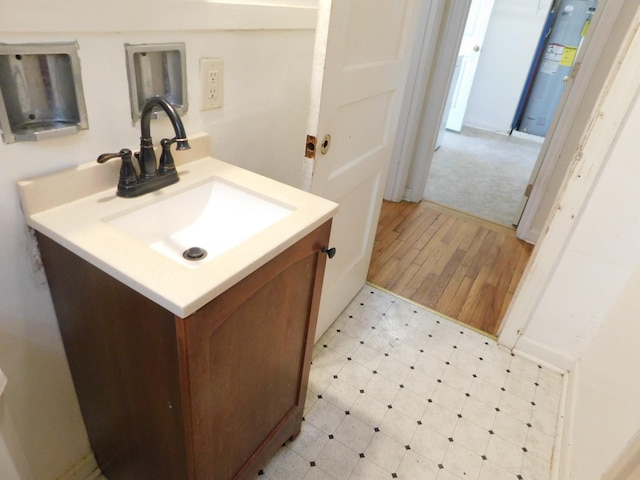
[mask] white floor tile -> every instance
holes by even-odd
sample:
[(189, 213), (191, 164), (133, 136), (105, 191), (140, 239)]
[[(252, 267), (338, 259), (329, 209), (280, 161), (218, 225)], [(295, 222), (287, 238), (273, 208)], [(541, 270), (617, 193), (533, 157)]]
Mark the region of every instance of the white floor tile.
[(398, 478), (405, 480), (436, 480), (440, 471), (436, 464), (428, 460), (422, 456), (411, 450), (406, 452), (400, 465), (398, 468)]
[(335, 378), (329, 387), (322, 394), (323, 398), (335, 406), (344, 411), (349, 410), (358, 398), (360, 394), (359, 390), (355, 387), (343, 381), (339, 378)]
[(395, 409), (391, 407), (385, 416), (379, 427), (382, 432), (405, 446), (409, 445), (418, 426), (417, 422)]
[(333, 439), (328, 442), (317, 458), (315, 462), (316, 467), (321, 469), (328, 473), (337, 479), (348, 479), (352, 472), (358, 462), (358, 454), (350, 448), (337, 440)]
[(444, 457), (450, 445), (449, 437), (446, 436), (430, 428), (423, 425), (417, 429), (410, 444), (412, 451), (431, 461), (436, 465), (440, 464), (444, 461)]
[(310, 468), (309, 462), (295, 452), (290, 449), (285, 447), (280, 449), (269, 464), (265, 467), (264, 472), (268, 478), (282, 480), (298, 480), (304, 477)]
[(352, 415), (346, 415), (343, 420), (334, 433), (334, 438), (338, 440), (342, 443), (348, 445), (354, 450), (359, 453), (364, 452), (371, 440), (375, 432), (371, 426)]
[(443, 464), (446, 469), (457, 475), (461, 478), (472, 480), (478, 480), (483, 461), (480, 455), (473, 453), (465, 447), (459, 444), (454, 442), (450, 446), (444, 459)]
[(377, 480), (398, 478), (404, 480), (501, 480), (523, 478), (527, 480), (549, 480), (562, 383), (562, 376), (512, 354), (489, 338), (380, 290), (366, 286), (314, 348), (301, 435), (285, 445), (265, 468), (257, 480)]
[(396, 472), (406, 451), (405, 446), (383, 433), (379, 432), (375, 434), (365, 452), (365, 457), (391, 473)]

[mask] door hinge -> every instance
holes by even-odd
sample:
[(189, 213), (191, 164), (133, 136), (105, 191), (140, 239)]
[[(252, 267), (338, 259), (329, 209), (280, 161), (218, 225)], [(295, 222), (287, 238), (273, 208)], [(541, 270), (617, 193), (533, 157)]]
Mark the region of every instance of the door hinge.
[(533, 189), (533, 184), (528, 184), (525, 190), (524, 195), (525, 197), (529, 197)]

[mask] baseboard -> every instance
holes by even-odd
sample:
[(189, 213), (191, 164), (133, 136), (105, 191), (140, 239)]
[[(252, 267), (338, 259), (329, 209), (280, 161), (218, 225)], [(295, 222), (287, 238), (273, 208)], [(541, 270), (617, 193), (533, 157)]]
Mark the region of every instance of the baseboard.
[(575, 408), (575, 396), (574, 391), (576, 371), (574, 366), (574, 370), (566, 372), (563, 376), (563, 380), (556, 432), (551, 465), (551, 480), (568, 480), (569, 459), (571, 454), (571, 444), (572, 430)]
[(571, 371), (575, 367), (576, 360), (563, 353), (548, 347), (534, 340), (521, 335), (518, 339), (513, 351), (519, 354), (537, 362), (544, 367), (549, 368), (559, 373)]
[(56, 480), (95, 480), (103, 477), (99, 467), (92, 452), (90, 452), (73, 467)]
[(576, 379), (579, 373), (578, 361), (525, 337), (520, 337), (513, 352), (542, 366), (563, 375), (563, 379), (554, 446), (551, 464), (551, 480), (570, 480), (570, 464), (574, 418), (575, 414), (575, 387), (577, 383)]

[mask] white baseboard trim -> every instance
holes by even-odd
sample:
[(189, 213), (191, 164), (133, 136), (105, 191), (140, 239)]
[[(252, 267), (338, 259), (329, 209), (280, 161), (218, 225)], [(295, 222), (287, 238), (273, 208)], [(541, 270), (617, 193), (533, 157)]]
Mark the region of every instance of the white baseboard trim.
[(92, 452), (90, 452), (74, 466), (59, 478), (56, 480), (95, 480), (101, 477), (101, 472), (99, 467)]
[(575, 370), (566, 372), (563, 376), (563, 380), (555, 439), (551, 464), (551, 480), (567, 480), (566, 472), (568, 465), (567, 459), (570, 454), (570, 444), (567, 440), (571, 435), (570, 429), (572, 424), (575, 403), (573, 401), (574, 395), (571, 394), (574, 383), (575, 375)]
[(520, 337), (517, 344), (518, 348), (514, 348), (513, 352), (542, 366), (563, 375), (563, 379), (554, 446), (551, 464), (551, 480), (569, 480), (569, 475), (575, 406), (575, 388), (579, 362), (526, 337)]
[(576, 360), (559, 351), (550, 348), (534, 340), (522, 336), (518, 339), (513, 351), (538, 363), (543, 366), (559, 373), (564, 373), (572, 370), (575, 366)]

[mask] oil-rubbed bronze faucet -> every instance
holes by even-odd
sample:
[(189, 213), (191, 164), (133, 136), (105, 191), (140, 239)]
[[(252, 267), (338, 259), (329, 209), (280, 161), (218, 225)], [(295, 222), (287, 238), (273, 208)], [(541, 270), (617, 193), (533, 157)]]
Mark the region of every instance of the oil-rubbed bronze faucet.
[[(174, 183), (179, 180), (170, 148), (172, 143), (176, 143), (176, 150), (184, 150), (190, 148), (182, 122), (175, 108), (163, 97), (155, 96), (146, 101), (141, 114), (141, 124), (140, 151), (134, 154), (138, 160), (139, 174), (131, 161), (132, 152), (126, 148), (117, 153), (106, 153), (99, 156), (96, 162), (103, 163), (112, 158), (121, 158), (122, 162), (117, 190), (118, 195), (124, 197), (136, 197), (159, 189)], [(161, 139), (162, 152), (158, 166), (150, 132), (150, 119), (155, 107), (161, 107), (169, 118), (174, 129), (175, 139)]]

